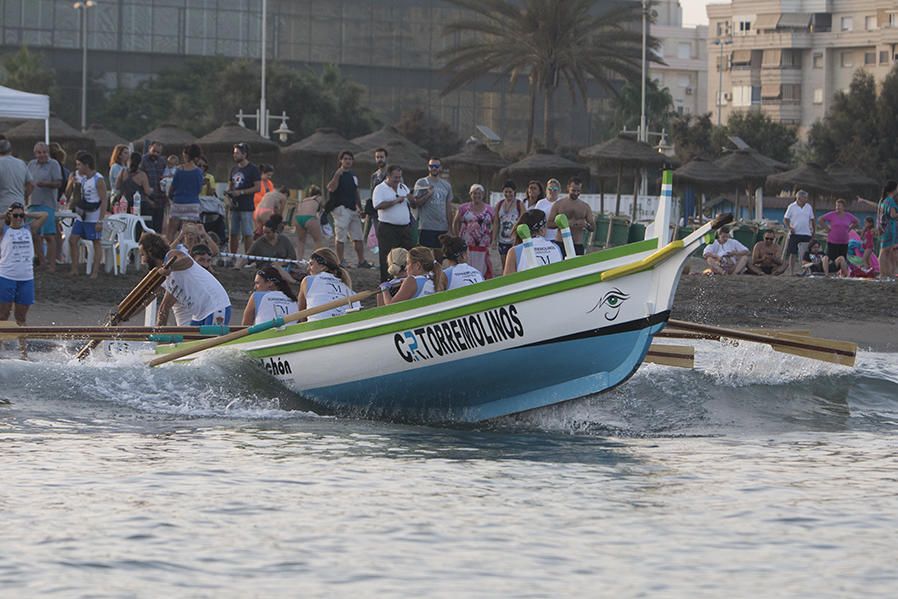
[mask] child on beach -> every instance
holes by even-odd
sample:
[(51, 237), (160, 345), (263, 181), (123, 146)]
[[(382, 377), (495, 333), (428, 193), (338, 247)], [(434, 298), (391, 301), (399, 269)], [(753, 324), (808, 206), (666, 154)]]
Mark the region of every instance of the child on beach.
[(865, 268), (868, 269), (871, 267), (871, 259), (874, 249), (874, 221), (873, 217), (866, 217), (865, 222), (865, 226), (861, 234), (863, 254), (863, 263)]

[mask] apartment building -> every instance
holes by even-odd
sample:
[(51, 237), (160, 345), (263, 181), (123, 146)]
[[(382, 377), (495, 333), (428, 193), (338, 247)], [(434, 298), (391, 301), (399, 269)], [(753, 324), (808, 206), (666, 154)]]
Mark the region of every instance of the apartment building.
[(734, 0), (727, 4), (708, 4), (709, 36), (707, 48), (709, 80), (707, 99), (714, 117), (725, 123), (731, 113), (750, 110), (764, 112), (777, 122), (798, 126), (800, 135), (805, 135), (812, 124), (825, 115), (835, 93), (847, 89), (857, 69), (866, 69), (880, 82), (894, 65), (898, 51), (898, 2), (894, 0)]
[(661, 46), (657, 53), (666, 64), (650, 63), (649, 76), (657, 82), (661, 88), (667, 87), (673, 99), (675, 110), (681, 114), (702, 114), (708, 111), (708, 63), (707, 52), (708, 26), (682, 27), (682, 10), (678, 0), (662, 0), (652, 5), (657, 15), (651, 27), (651, 34), (660, 40)]

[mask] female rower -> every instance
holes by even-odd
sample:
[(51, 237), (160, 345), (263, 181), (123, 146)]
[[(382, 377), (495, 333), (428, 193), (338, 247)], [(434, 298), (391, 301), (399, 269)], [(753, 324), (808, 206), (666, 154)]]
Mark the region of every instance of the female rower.
[[(334, 251), (328, 248), (318, 248), (311, 254), (308, 269), (309, 274), (302, 280), (298, 301), (300, 311), (319, 306), (340, 299), (354, 295), (351, 279), (347, 271), (340, 264)], [(344, 314), (351, 309), (357, 309), (361, 307), (360, 302), (354, 302), (350, 305), (345, 304), (324, 312), (307, 317), (310, 321), (323, 319)]]
[(467, 264), (468, 246), (462, 238), (444, 234), (439, 236), (444, 258), (448, 265), (443, 271), (447, 280), (447, 289), (449, 290), (485, 281), (483, 275), (477, 268)]
[[(392, 249), (387, 256), (387, 272), (397, 284), (407, 276), (408, 251), (404, 248), (398, 247)], [(378, 306), (386, 305), (382, 297), (386, 294), (393, 296), (398, 290), (398, 286), (389, 286), (376, 296)]]
[[(33, 239), (49, 215), (47, 212), (39, 212), (27, 213), (22, 203), (14, 201), (7, 210), (4, 219), (4, 224), (0, 225), (0, 321), (7, 321), (14, 306), (14, 319), (19, 326), (25, 326), (28, 309), (34, 302), (34, 248)], [(25, 217), (33, 219), (29, 226), (25, 225)], [(24, 356), (24, 339), (20, 345)]]
[[(563, 257), (561, 252), (557, 245), (551, 241), (545, 239), (546, 229), (546, 215), (541, 209), (532, 209), (524, 213), (516, 225), (514, 234), (515, 244), (506, 257), (503, 275), (506, 275), (537, 266), (541, 266), (562, 261)], [(524, 245), (517, 232), (517, 226), (522, 224), (527, 225), (531, 233), (536, 261), (535, 265), (527, 265), (525, 261)]]
[(292, 281), (292, 278), (277, 266), (267, 266), (257, 271), (254, 281), (254, 290), (248, 301), (243, 314), (242, 324), (247, 326), (269, 321), (298, 311), (298, 301), (296, 295), (289, 286), (288, 280)]
[(408, 275), (403, 281), (395, 295), (391, 295), (388, 291), (384, 291), (380, 294), (384, 304), (389, 304), (425, 296), (445, 290), (446, 286), (446, 278), (442, 271), (442, 267), (435, 260), (431, 249), (421, 246), (417, 246), (408, 251), (407, 271)]

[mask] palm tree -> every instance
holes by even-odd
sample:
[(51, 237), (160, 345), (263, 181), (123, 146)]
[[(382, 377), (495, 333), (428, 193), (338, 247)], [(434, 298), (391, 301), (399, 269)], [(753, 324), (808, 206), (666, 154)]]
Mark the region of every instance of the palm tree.
[[(597, 10), (598, 0), (447, 0), (470, 13), (444, 25), (444, 35), (463, 35), (470, 38), (438, 55), (447, 62), (445, 67), (452, 75), (443, 93), (449, 93), (484, 76), (495, 75), (508, 78), (512, 89), (521, 77), (527, 77), (530, 95), (530, 115), (527, 138), (527, 152), (532, 149), (537, 94), (541, 94), (544, 101), (544, 140), (549, 145), (554, 137), (552, 111), (554, 94), (561, 83), (565, 82), (572, 96), (586, 99), (589, 79), (593, 79), (613, 95), (617, 95), (616, 86), (620, 79), (639, 81), (641, 76), (641, 33), (640, 26), (642, 8), (639, 2), (614, 3), (605, 11)], [(649, 38), (649, 48), (657, 46), (657, 41)]]

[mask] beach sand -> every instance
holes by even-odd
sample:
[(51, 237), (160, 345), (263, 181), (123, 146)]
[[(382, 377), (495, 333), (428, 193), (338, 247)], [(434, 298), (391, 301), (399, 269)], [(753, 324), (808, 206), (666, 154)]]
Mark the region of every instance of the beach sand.
[[(784, 276), (777, 277), (737, 276), (705, 276), (698, 274), (683, 274), (675, 300), (672, 318), (720, 326), (743, 327), (777, 327), (808, 328), (815, 336), (854, 341), (863, 349), (882, 351), (898, 351), (897, 319), (894, 315), (895, 302), (898, 297), (898, 283), (861, 280), (848, 280)], [(106, 315), (138, 282), (144, 274), (132, 271), (127, 275), (118, 277), (102, 273), (98, 280), (37, 271), (36, 284), (37, 303), (30, 310), (28, 322), (34, 325), (90, 325), (102, 323)], [(239, 324), (252, 286), (255, 268), (237, 270), (218, 268), (215, 273), (229, 292), (234, 309), (232, 323)], [(372, 289), (378, 282), (378, 269), (350, 269), (355, 290)], [(141, 313), (130, 322), (135, 325), (143, 325)]]

